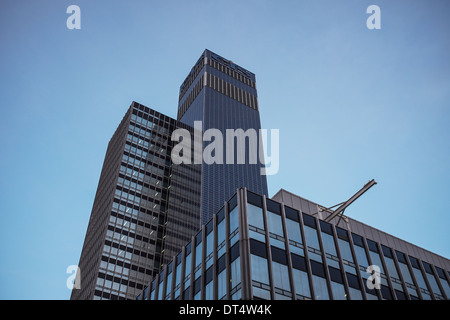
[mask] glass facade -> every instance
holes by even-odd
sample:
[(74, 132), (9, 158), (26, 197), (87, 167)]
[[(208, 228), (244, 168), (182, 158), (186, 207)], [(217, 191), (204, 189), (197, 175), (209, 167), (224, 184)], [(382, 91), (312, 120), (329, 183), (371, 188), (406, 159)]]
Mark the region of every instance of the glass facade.
[[(242, 129), (245, 133), (249, 128), (257, 131), (261, 128), (258, 106), (255, 74), (208, 50), (205, 50), (181, 86), (180, 90), (177, 119), (194, 128), (194, 121), (202, 121), (202, 132), (211, 128), (218, 129), (223, 135), (225, 144), (226, 129)], [(233, 150), (234, 156), (233, 165), (226, 161), (221, 164), (214, 163), (202, 165), (202, 221), (204, 225), (216, 211), (234, 194), (239, 187), (245, 187), (257, 193), (267, 195), (268, 193), (266, 176), (260, 173), (263, 164), (250, 162), (250, 154), (258, 155), (259, 140), (246, 142), (245, 163), (240, 165), (237, 159), (237, 153), (242, 151), (236, 147), (223, 149), (224, 160), (227, 156), (226, 152)], [(204, 142), (203, 148), (207, 146), (209, 142)], [(252, 147), (257, 149), (251, 152)]]
[[(166, 299), (214, 299), (319, 300), (385, 300), (448, 299), (449, 284), (448, 271), (357, 234), (323, 221), (312, 215), (305, 213), (244, 189), (240, 189), (226, 204), (202, 229), (200, 233), (191, 239), (198, 245), (187, 245), (172, 263), (185, 266), (184, 278), (180, 282), (185, 284), (183, 290), (193, 285), (194, 289), (192, 293), (181, 296), (177, 294), (179, 288), (175, 285), (167, 292)], [(377, 265), (380, 270), (380, 289), (368, 288), (371, 274), (366, 272), (369, 265)], [(142, 293), (138, 299), (145, 299), (147, 291), (158, 291), (164, 272), (170, 273), (169, 264)], [(191, 269), (192, 257), (204, 257), (194, 263), (198, 269)], [(173, 275), (174, 279), (164, 280), (169, 286), (179, 280)], [(200, 234), (205, 234), (200, 245)], [(194, 280), (204, 277), (204, 281)]]
[[(83, 272), (81, 290), (73, 290), (71, 299), (133, 299), (162, 267), (174, 257), (200, 227), (200, 167), (195, 165), (172, 165), (170, 155), (173, 144), (171, 134), (175, 129), (180, 128), (192, 131), (188, 126), (140, 104), (133, 102), (109, 143), (79, 264), (80, 268)], [(165, 293), (162, 289), (154, 293), (155, 297), (164, 298)]]

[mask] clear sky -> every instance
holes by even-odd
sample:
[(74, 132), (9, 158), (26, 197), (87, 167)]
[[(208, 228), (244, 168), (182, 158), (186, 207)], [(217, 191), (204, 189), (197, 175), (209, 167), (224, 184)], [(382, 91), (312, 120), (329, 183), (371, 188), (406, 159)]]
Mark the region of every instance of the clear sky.
[[(266, 129), (280, 129), (280, 171), (268, 179), (270, 197), (281, 188), (330, 207), (347, 199), (373, 177), (378, 183), (345, 211), (347, 215), (448, 258), (450, 254), (449, 218), (450, 198), (450, 36), (450, 1), (391, 1), (377, 0), (305, 1), (229, 0), (105, 1), (59, 0), (27, 1), (1, 0), (0, 5), (0, 138), (1, 144), (0, 299), (69, 299), (66, 268), (78, 262), (108, 141), (133, 100), (176, 118), (179, 86), (206, 47), (256, 74), (262, 125)], [(74, 3), (81, 8), (81, 30), (68, 30), (66, 8)], [(381, 8), (381, 30), (368, 30), (366, 8), (373, 3)]]

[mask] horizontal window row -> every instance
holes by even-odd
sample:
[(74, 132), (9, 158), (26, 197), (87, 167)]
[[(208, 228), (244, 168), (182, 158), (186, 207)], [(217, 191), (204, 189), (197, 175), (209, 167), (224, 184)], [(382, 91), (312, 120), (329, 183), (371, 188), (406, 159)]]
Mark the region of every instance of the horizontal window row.
[[(223, 58), (220, 58), (221, 62), (220, 62), (213, 58), (214, 59), (208, 59), (207, 63), (210, 66), (245, 84), (254, 89), (256, 89), (256, 85), (254, 81), (251, 80), (247, 70), (246, 70), (241, 67), (224, 60)], [(228, 65), (224, 65), (223, 61), (224, 62)]]
[(205, 85), (223, 94), (228, 97), (237, 101), (253, 109), (258, 110), (257, 97), (245, 90), (239, 88), (228, 82), (209, 73), (205, 73), (206, 78)]

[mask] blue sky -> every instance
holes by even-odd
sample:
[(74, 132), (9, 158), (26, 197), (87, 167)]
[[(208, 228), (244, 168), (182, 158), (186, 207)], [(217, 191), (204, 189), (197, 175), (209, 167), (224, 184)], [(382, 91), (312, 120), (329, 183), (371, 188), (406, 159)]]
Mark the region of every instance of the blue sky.
[[(133, 99), (175, 118), (179, 86), (205, 47), (256, 73), (262, 127), (280, 129), (280, 171), (268, 178), (270, 196), (282, 188), (327, 206), (343, 202), (372, 178), (379, 183), (345, 211), (347, 215), (448, 258), (450, 254), (448, 229), (450, 200), (450, 38), (449, 1), (320, 1), (266, 1), (262, 0), (218, 1), (195, 0), (185, 1), (0, 1), (0, 31), (1, 181), (1, 240), (0, 299), (68, 299), (71, 293), (66, 287), (66, 268), (78, 262), (107, 144)], [(366, 8), (373, 3), (381, 7), (381, 30), (368, 30)], [(66, 9), (71, 3), (81, 7), (81, 30), (68, 30)]]

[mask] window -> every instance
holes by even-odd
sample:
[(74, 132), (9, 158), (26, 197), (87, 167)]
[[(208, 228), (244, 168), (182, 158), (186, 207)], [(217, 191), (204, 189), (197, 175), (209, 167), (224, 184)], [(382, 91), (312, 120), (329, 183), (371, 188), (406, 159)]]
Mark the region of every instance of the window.
[(282, 224), (282, 220), (280, 215), (271, 211), (267, 211), (267, 215), (269, 232), (284, 237), (284, 234)]
[(349, 289), (350, 297), (351, 300), (361, 300), (363, 299), (362, 294), (360, 289), (360, 285), (358, 279), (356, 275), (346, 272), (346, 275)]
[(253, 254), (251, 254), (251, 268), (252, 278), (253, 280), (263, 284), (269, 285), (269, 279), (268, 264), (267, 259)]
[(231, 278), (230, 280), (231, 284), (231, 290), (232, 290), (238, 285), (241, 283), (241, 273), (240, 264), (239, 247), (239, 243), (234, 244), (230, 249), (230, 258)]
[(434, 294), (436, 299), (441, 300), (445, 300), (445, 299), (440, 289), (436, 279), (433, 272), (432, 267), (429, 263), (425, 262), (422, 262), (428, 282)]
[(284, 299), (292, 297), (289, 279), (289, 273), (287, 265), (287, 256), (286, 251), (281, 249), (277, 247), (271, 246), (272, 260), (272, 264), (273, 282), (275, 287), (278, 298)]
[(218, 249), (217, 247), (218, 253), (218, 257), (220, 257), (224, 254), (226, 249), (225, 246), (226, 233), (225, 228), (225, 216), (224, 209), (222, 208), (217, 215), (217, 221), (218, 225), (217, 226), (217, 239)]
[(337, 257), (336, 247), (335, 244), (333, 236), (327, 233), (322, 232), (322, 239), (324, 250), (325, 252)]
[(347, 293), (345, 292), (345, 288), (344, 288), (342, 275), (340, 270), (336, 268), (328, 266), (329, 270), (329, 271), (331, 283), (331, 288), (334, 300), (346, 300), (347, 298)]
[(302, 243), (303, 243), (301, 235), (301, 230), (298, 221), (290, 220), (292, 219), (288, 218), (284, 221), (286, 221), (286, 227), (288, 235), (289, 241), (290, 251), (293, 253), (304, 256), (303, 246)]
[(165, 292), (163, 291), (164, 287), (164, 270), (160, 272), (159, 277), (159, 289), (158, 298), (159, 300), (163, 300), (165, 297)]
[(402, 292), (403, 290), (402, 284), (399, 276), (398, 271), (395, 265), (395, 260), (394, 262), (392, 252), (390, 248), (383, 245), (381, 245), (383, 254), (384, 255), (384, 259), (389, 276), (391, 280), (392, 285), (395, 292)]
[(324, 265), (320, 263), (312, 260), (310, 261), (311, 267), (313, 284), (315, 296), (316, 301), (317, 300), (328, 300), (330, 299), (329, 295), (326, 281), (325, 276), (325, 271), (323, 266)]
[(309, 226), (305, 225), (304, 228), (304, 229), (307, 247), (311, 247), (317, 250), (321, 250), (320, 249), (317, 232), (316, 229), (313, 228)]
[(218, 278), (218, 300), (226, 298), (227, 282), (226, 269), (226, 265), (225, 254), (218, 259), (218, 260), (216, 265)]
[(302, 239), (301, 235), (300, 226), (298, 222), (287, 218), (286, 221), (287, 232), (288, 234), (289, 240), (291, 240), (301, 244), (303, 242)]
[(314, 275), (313, 274), (312, 278), (315, 295), (315, 299), (318, 300), (329, 300), (330, 298), (328, 292), (326, 281), (325, 279)]
[(185, 251), (186, 249), (185, 256), (186, 254), (185, 263), (185, 288), (186, 288), (190, 285), (191, 269), (192, 255), (191, 251), (192, 247), (192, 243), (190, 242), (186, 247)]
[(237, 206), (229, 213), (230, 227), (230, 235), (233, 234), (234, 231), (238, 229), (239, 225), (238, 216), (238, 208)]
[(430, 300), (432, 299), (421, 270), (420, 269), (419, 260), (413, 257), (409, 256), (409, 258), (412, 268), (414, 276), (419, 286), (422, 297), (425, 300)]
[(199, 232), (196, 236), (196, 245), (197, 243), (195, 250), (195, 266), (197, 267), (201, 264), (202, 258), (202, 232)]
[(279, 290), (279, 293), (288, 297), (291, 297), (291, 291), (289, 279), (289, 274), (288, 267), (285, 265), (281, 263), (274, 261), (272, 261), (272, 268), (273, 280), (274, 286), (276, 291), (277, 288), (282, 290)]
[(344, 263), (344, 267), (346, 271), (353, 272), (351, 273), (356, 274), (356, 271), (352, 254), (349, 242), (339, 237), (338, 239), (338, 243), (342, 259), (350, 263)]
[(207, 269), (205, 273), (205, 284), (206, 282), (205, 291), (205, 300), (213, 300), (213, 294), (214, 284), (212, 280), (213, 280), (213, 267), (211, 267)]
[(211, 220), (206, 226), (206, 234), (207, 232), (206, 241), (206, 251), (205, 256), (206, 268), (209, 268), (213, 263), (213, 257), (214, 239), (213, 224), (213, 220)]
[(181, 259), (182, 255), (183, 254), (179, 253), (176, 258), (177, 263), (175, 273), (175, 288), (174, 299), (178, 299), (180, 295), (181, 277)]
[(418, 294), (416, 286), (414, 284), (410, 271), (406, 262), (406, 257), (403, 253), (396, 251), (396, 255), (398, 260), (398, 264), (400, 269), (400, 273), (402, 274), (404, 282), (405, 282), (407, 290), (412, 300), (416, 298), (418, 299)]
[(201, 298), (201, 281), (202, 279), (200, 275), (194, 282), (194, 300), (200, 300)]
[(247, 204), (247, 208), (248, 224), (250, 225), (263, 230), (265, 229), (264, 225), (263, 214), (262, 208), (260, 208), (256, 206), (249, 203)]
[(311, 295), (309, 285), (309, 281), (307, 273), (294, 267), (292, 271), (293, 275), (294, 282), (295, 288), (295, 292), (297, 296), (297, 298), (306, 298), (310, 299)]
[(361, 270), (365, 272), (365, 271), (369, 265), (367, 257), (366, 252), (363, 246), (361, 246), (358, 244), (354, 243), (354, 250), (356, 255), (356, 259), (359, 265)]
[(438, 267), (435, 267), (436, 271), (438, 275), (439, 280), (443, 288), (448, 299), (450, 299), (450, 286), (445, 276), (445, 271), (442, 269)]

